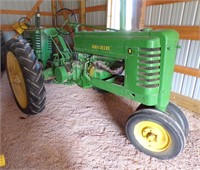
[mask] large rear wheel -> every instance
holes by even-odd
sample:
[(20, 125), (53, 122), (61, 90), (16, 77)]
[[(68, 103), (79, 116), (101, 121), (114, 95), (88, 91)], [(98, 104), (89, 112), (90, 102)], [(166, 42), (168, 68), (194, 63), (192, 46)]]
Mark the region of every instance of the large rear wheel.
[(141, 151), (150, 156), (160, 159), (170, 159), (176, 157), (183, 149), (185, 145), (186, 141), (186, 139), (183, 131), (177, 122), (176, 122), (168, 115), (158, 110), (154, 109), (143, 109), (138, 111), (130, 117), (129, 118), (126, 125), (126, 133), (129, 139), (134, 146)]
[(44, 109), (45, 105), (46, 93), (44, 85), (44, 80), (42, 74), (42, 69), (32, 49), (29, 44), (23, 39), (11, 39), (7, 44), (7, 52), (6, 61), (7, 73), (10, 85), (16, 102), (20, 110), (24, 113), (29, 115), (36, 114), (40, 112)]
[(5, 41), (2, 30), (1, 32), (1, 50), (0, 54), (1, 58), (0, 56), (1, 60), (1, 71), (4, 71), (6, 67), (6, 63), (5, 65), (6, 61), (5, 62), (6, 58), (6, 46)]

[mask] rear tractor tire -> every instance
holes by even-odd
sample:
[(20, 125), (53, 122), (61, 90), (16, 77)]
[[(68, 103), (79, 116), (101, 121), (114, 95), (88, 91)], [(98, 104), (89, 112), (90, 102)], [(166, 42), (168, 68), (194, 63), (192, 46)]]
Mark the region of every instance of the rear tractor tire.
[(6, 45), (5, 41), (2, 30), (1, 32), (1, 54), (0, 52), (1, 60), (1, 70), (2, 72), (5, 71), (6, 67)]
[(23, 39), (12, 39), (7, 42), (7, 50), (6, 63), (8, 79), (17, 105), (22, 112), (28, 115), (31, 115), (36, 114), (42, 111), (45, 107), (46, 93), (44, 85), (44, 79), (42, 73), (42, 69), (32, 49), (29, 44)]

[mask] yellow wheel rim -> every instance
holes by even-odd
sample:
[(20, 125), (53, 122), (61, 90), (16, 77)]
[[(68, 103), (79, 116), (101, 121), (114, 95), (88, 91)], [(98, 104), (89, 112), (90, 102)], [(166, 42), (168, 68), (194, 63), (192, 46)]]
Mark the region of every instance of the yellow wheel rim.
[(8, 52), (7, 57), (7, 70), (9, 77), (10, 83), (12, 87), (14, 94), (17, 100), (19, 105), (24, 109), (27, 107), (27, 97), (26, 88), (22, 72), (18, 62), (15, 56), (12, 52)]
[(170, 147), (172, 142), (171, 138), (169, 134), (165, 129), (165, 128), (158, 124), (154, 122), (148, 121), (142, 121), (135, 126), (134, 130), (134, 134), (136, 139), (144, 148), (149, 150), (153, 152), (161, 152), (165, 151)]

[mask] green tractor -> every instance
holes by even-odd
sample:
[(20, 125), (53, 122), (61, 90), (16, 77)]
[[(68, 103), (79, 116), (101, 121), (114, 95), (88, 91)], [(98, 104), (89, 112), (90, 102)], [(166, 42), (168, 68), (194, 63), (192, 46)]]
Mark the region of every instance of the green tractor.
[[(121, 9), (121, 29), (117, 30), (106, 28), (106, 31), (95, 31), (91, 32), (85, 31), (79, 31), (79, 27), (86, 26), (77, 22), (76, 16), (73, 11), (65, 8), (58, 11), (54, 18), (54, 28), (41, 28), (38, 21), (35, 29), (30, 28), (24, 31), (23, 38), (16, 38), (12, 39), (7, 42), (7, 48), (6, 65), (9, 82), (19, 109), (24, 113), (28, 115), (36, 114), (42, 111), (45, 107), (46, 93), (44, 83), (49, 81), (59, 84), (69, 84), (74, 83), (83, 88), (95, 88), (113, 93), (141, 103), (134, 114), (128, 118), (125, 129), (128, 138), (135, 147), (146, 154), (159, 159), (171, 159), (178, 155), (184, 148), (189, 129), (188, 122), (183, 112), (175, 105), (169, 101), (177, 46), (179, 36), (177, 32), (173, 30), (160, 30), (154, 31), (148, 28), (133, 32), (124, 30), (125, 15)], [(61, 25), (58, 19), (65, 11), (69, 18)], [(73, 36), (73, 45), (68, 43), (62, 34)]]

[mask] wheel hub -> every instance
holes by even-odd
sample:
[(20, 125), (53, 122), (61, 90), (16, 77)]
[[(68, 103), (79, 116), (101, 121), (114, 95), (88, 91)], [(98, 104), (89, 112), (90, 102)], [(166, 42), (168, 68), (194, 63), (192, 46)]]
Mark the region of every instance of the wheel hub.
[(7, 70), (9, 77), (10, 83), (14, 94), (17, 101), (22, 108), (26, 108), (28, 103), (28, 101), (27, 96), (25, 83), (23, 75), (19, 64), (15, 56), (12, 52), (9, 51), (7, 55)]
[(148, 140), (146, 141), (152, 142), (156, 142), (157, 140), (157, 135), (153, 133), (152, 134), (152, 130), (148, 128), (144, 129), (144, 131), (142, 132), (142, 136)]
[(142, 121), (137, 124), (134, 129), (134, 134), (137, 141), (145, 148), (151, 151), (156, 152), (161, 152), (166, 150), (170, 147), (171, 143), (171, 138), (169, 134), (164, 127), (154, 122), (146, 121)]

